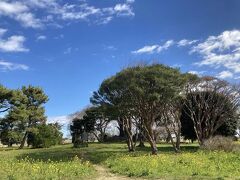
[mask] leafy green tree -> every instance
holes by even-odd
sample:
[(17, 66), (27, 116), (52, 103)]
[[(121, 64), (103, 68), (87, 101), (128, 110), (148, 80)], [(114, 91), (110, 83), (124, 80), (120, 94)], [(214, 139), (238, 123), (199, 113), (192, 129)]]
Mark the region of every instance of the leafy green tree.
[(106, 112), (105, 112), (103, 107), (99, 106), (97, 107), (92, 107), (88, 108), (85, 112), (85, 116), (84, 114), (83, 119), (86, 122), (90, 122), (94, 123), (94, 129), (87, 130), (89, 131), (87, 132), (92, 132), (96, 138), (97, 138), (99, 142), (104, 142), (106, 133), (106, 129), (110, 121), (110, 119), (106, 116)]
[(37, 124), (46, 122), (45, 111), (44, 107), (43, 105), (48, 101), (48, 97), (40, 87), (28, 86), (23, 86), (21, 90), (18, 90), (14, 92), (12, 100), (13, 108), (13, 112), (12, 117), (21, 121), (21, 127), (24, 134), (21, 142), (20, 149), (23, 148), (28, 136), (29, 130), (30, 129), (36, 126)]
[(62, 139), (62, 132), (61, 134), (59, 127), (61, 127), (57, 124), (39, 124), (37, 125), (29, 131), (28, 136), (28, 143), (30, 146), (31, 144), (33, 148), (48, 148), (51, 146), (56, 145), (61, 143)]
[(87, 140), (86, 133), (88, 133), (94, 131), (95, 119), (90, 118), (86, 116), (82, 117), (75, 117), (72, 121), (70, 127), (70, 129), (72, 137), (72, 141), (74, 145), (74, 147), (80, 147), (87, 146)]
[(109, 78), (102, 82), (102, 83), (98, 91), (94, 93), (92, 97), (91, 96), (91, 101), (95, 106), (99, 106), (103, 107), (108, 110), (105, 112), (107, 112), (111, 113), (111, 117), (117, 117), (115, 118), (121, 120), (122, 125), (123, 125), (127, 140), (127, 143), (129, 151), (134, 151), (135, 149), (135, 145), (134, 147), (132, 128), (133, 124), (133, 120), (131, 110), (131, 99), (128, 99), (128, 96), (130, 96), (130, 91), (128, 91), (128, 86), (130, 85), (131, 77), (132, 76), (127, 73), (121, 73), (121, 72), (116, 75)]
[[(127, 68), (118, 73), (114, 76), (104, 81), (97, 92), (96, 91), (91, 99), (91, 103), (98, 105), (104, 105), (112, 107), (119, 117), (123, 119), (124, 128), (128, 138), (128, 147), (133, 145), (133, 136), (132, 132), (133, 126), (137, 122), (142, 122), (142, 126), (146, 134), (146, 137), (151, 146), (152, 154), (157, 154), (156, 141), (154, 135), (154, 127), (156, 126), (156, 122), (160, 119), (161, 114), (164, 104), (169, 103), (171, 99), (179, 95), (183, 88), (186, 82), (186, 76), (180, 73), (178, 69), (171, 68), (160, 64), (153, 64), (155, 65), (143, 66), (139, 66)], [(130, 147), (129, 150), (134, 150)]]

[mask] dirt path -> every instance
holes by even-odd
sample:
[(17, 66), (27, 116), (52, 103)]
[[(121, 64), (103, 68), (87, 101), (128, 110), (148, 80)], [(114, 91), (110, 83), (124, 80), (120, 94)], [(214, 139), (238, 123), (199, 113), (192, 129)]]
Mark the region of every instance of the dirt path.
[[(119, 174), (114, 174), (110, 172), (109, 171), (108, 169), (102, 166), (98, 165), (93, 165), (97, 172), (97, 175), (96, 180), (132, 180), (136, 179), (139, 180), (139, 178), (132, 178), (124, 176), (118, 175)], [(143, 180), (142, 178), (141, 180)]]

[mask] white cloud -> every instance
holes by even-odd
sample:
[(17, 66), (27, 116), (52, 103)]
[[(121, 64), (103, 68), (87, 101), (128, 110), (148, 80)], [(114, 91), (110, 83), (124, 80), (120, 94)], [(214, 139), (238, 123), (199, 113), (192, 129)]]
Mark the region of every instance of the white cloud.
[(201, 76), (205, 73), (207, 72), (205, 71), (201, 71), (192, 70), (188, 71), (188, 73), (193, 74), (200, 76)]
[(134, 0), (126, 0), (127, 3), (134, 3), (136, 1)]
[(217, 36), (210, 36), (203, 42), (199, 43), (192, 48), (191, 53), (197, 53), (201, 55), (203, 59), (201, 61), (196, 63), (197, 65), (202, 66), (204, 65), (216, 68), (224, 68), (229, 71), (233, 71), (233, 73), (240, 73), (240, 31), (238, 30), (233, 30), (231, 31), (225, 31), (219, 35)]
[(45, 40), (47, 37), (44, 35), (39, 35), (38, 37), (37, 35), (37, 40)]
[(16, 14), (14, 15), (27, 11), (28, 9), (29, 8), (25, 5), (19, 2), (11, 2), (4, 0), (0, 2), (0, 13), (4, 15), (9, 15)]
[(144, 48), (137, 49), (139, 50), (132, 51), (133, 54), (142, 54), (146, 53), (148, 54), (155, 53), (159, 53), (164, 50), (166, 50), (175, 43), (174, 42), (173, 40), (169, 40), (167, 41), (162, 45), (157, 45), (147, 46), (149, 45), (142, 47)]
[(6, 16), (10, 18), (14, 19), (20, 22), (23, 26), (28, 27), (38, 28), (42, 26), (42, 25), (39, 19), (35, 18), (35, 15), (31, 13), (29, 8), (27, 5), (20, 1), (12, 1), (4, 0), (0, 2), (0, 16)]
[(199, 75), (199, 72), (198, 71), (190, 70), (192, 71), (188, 71), (188, 73), (196, 75)]
[(158, 45), (153, 45), (151, 46), (144, 46), (144, 47), (137, 50), (136, 51), (132, 51), (132, 53), (137, 54), (150, 53), (154, 53), (155, 51), (158, 47)]
[(188, 46), (193, 44), (199, 41), (197, 40), (191, 40), (183, 39), (181, 40), (177, 43), (179, 47)]
[(217, 77), (222, 79), (229, 78), (233, 78), (233, 73), (229, 71), (224, 71), (220, 72), (217, 76)]
[(22, 70), (26, 70), (25, 71), (29, 69), (29, 67), (27, 65), (14, 63), (8, 61), (2, 60), (0, 60), (0, 70), (5, 72), (6, 71)]
[(115, 13), (119, 16), (133, 16), (135, 15), (130, 5), (128, 4), (118, 4), (116, 5), (115, 5), (114, 9)]
[(157, 52), (162, 52), (160, 51), (166, 50), (175, 43), (174, 42), (173, 40), (168, 40), (168, 41), (163, 44), (163, 45), (158, 47)]
[(20, 22), (23, 27), (41, 28), (45, 25), (54, 25), (61, 28), (60, 22), (64, 21), (71, 24), (71, 21), (86, 21), (93, 24), (106, 24), (115, 18), (120, 16), (131, 17), (135, 15), (133, 11), (132, 4), (135, 2), (132, 0), (128, 0), (123, 3), (119, 3), (109, 7), (101, 7), (101, 8), (90, 5), (85, 1), (82, 1), (66, 3), (64, 1), (50, 0), (0, 0), (0, 19), (2, 15)]
[(26, 37), (22, 36), (13, 35), (6, 39), (5, 40), (0, 38), (0, 51), (7, 52), (26, 52), (30, 50), (28, 49), (26, 49), (23, 44), (25, 42), (25, 38)]
[(64, 116), (60, 116), (48, 117), (47, 120), (48, 123), (58, 123), (62, 125), (65, 125), (70, 123), (71, 122), (71, 118), (67, 115), (62, 115)]

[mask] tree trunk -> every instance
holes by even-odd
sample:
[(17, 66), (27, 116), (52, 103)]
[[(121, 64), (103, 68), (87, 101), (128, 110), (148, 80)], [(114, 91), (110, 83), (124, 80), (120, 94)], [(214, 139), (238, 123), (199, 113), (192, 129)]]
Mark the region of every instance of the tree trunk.
[(138, 147), (145, 147), (144, 142), (144, 128), (142, 127), (142, 123), (139, 128), (140, 133), (139, 134), (139, 142), (140, 140)]
[(157, 155), (157, 151), (158, 151), (156, 144), (156, 142), (154, 138), (153, 130), (152, 129), (152, 125), (146, 125), (148, 126), (144, 125), (145, 133), (146, 131), (147, 138), (150, 144), (152, 152), (152, 155)]
[(158, 150), (156, 144), (157, 143), (153, 140), (149, 141), (149, 142), (151, 146), (152, 154), (153, 155), (157, 155)]
[(144, 136), (141, 134), (143, 133), (142, 131), (139, 137), (139, 143), (138, 147), (145, 147), (144, 142)]
[(180, 135), (179, 133), (176, 137), (176, 142), (175, 151), (176, 153), (180, 152)]
[(23, 149), (24, 146), (27, 139), (28, 133), (29, 132), (25, 132), (24, 136), (21, 142), (19, 149)]
[(127, 143), (129, 152), (131, 152), (135, 151), (135, 145), (133, 141), (133, 137), (132, 133), (131, 122), (130, 123), (129, 119), (125, 119), (123, 122), (123, 124), (126, 136), (127, 136)]
[(100, 141), (101, 143), (101, 140), (95, 132), (93, 132), (93, 134), (99, 143)]
[(122, 121), (124, 120), (121, 119), (117, 121), (119, 122), (118, 123), (119, 127), (118, 126), (119, 132), (119, 137), (123, 137), (121, 138), (125, 137), (125, 135), (123, 123)]

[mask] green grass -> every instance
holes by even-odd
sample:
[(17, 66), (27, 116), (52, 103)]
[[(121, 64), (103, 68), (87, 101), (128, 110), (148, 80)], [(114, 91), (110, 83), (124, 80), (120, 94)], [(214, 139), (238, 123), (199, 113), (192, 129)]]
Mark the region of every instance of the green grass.
[(48, 149), (28, 149), (20, 150), (0, 149), (0, 179), (14, 179), (18, 180), (31, 179), (85, 179), (89, 177), (94, 177), (95, 171), (91, 164), (87, 161), (81, 160), (82, 153), (77, 150), (73, 149), (69, 146), (58, 146)]
[(0, 149), (0, 179), (92, 179), (97, 176), (97, 172), (94, 171), (92, 164), (97, 164), (109, 167), (112, 172), (128, 176), (141, 177), (152, 179), (156, 178), (171, 179), (204, 179), (208, 178), (221, 179), (240, 179), (240, 153), (238, 152), (233, 153), (221, 152), (210, 152), (199, 150), (197, 144), (186, 144), (182, 146), (182, 152), (177, 154), (173, 152), (171, 145), (159, 144), (159, 155), (155, 156), (150, 156), (150, 147), (142, 148), (138, 148), (136, 152), (128, 154), (126, 145), (122, 143), (114, 143), (110, 144), (106, 143), (102, 144), (96, 143), (91, 143), (89, 147), (74, 149), (70, 145), (58, 146), (47, 149), (28, 149), (22, 150)]

